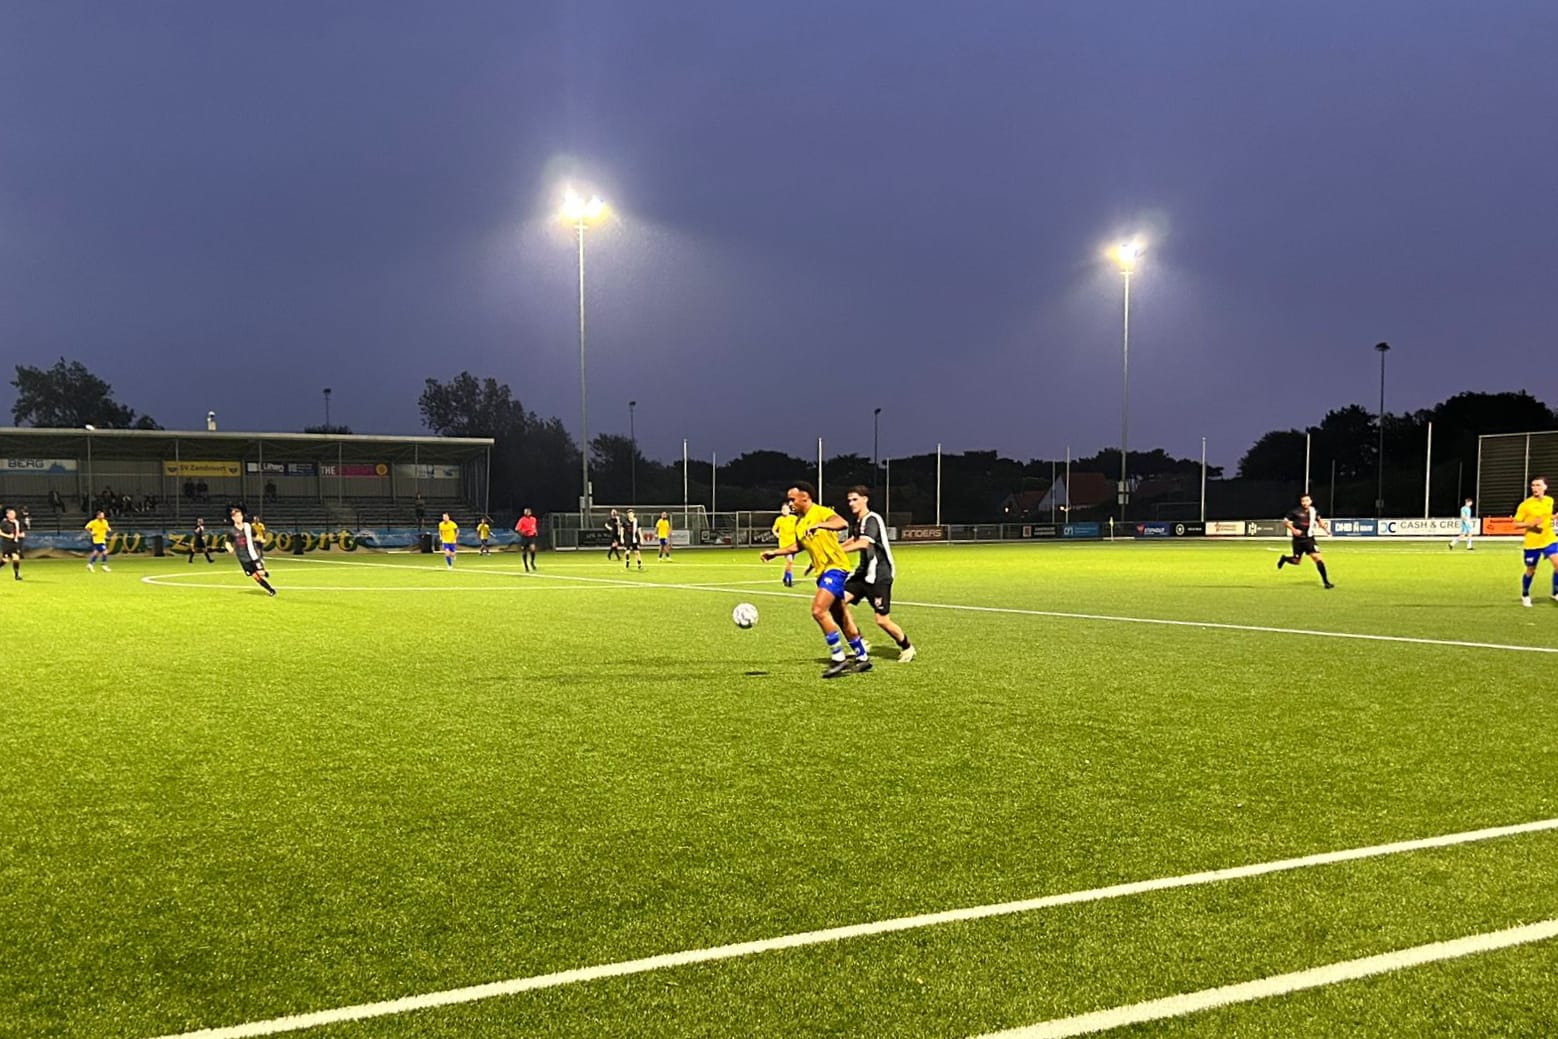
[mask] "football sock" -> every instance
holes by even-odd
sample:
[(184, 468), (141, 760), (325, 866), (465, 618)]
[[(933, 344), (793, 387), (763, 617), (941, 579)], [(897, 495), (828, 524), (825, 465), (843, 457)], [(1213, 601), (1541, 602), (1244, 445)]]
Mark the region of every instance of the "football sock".
[(905, 650), (911, 648), (911, 644), (906, 632), (902, 638), (903, 639), (895, 640), (900, 648)]
[(1553, 594), (1558, 596), (1558, 569), (1555, 569), (1553, 576)]
[(857, 637), (848, 641), (850, 646), (858, 658), (866, 658), (867, 652), (863, 638)]
[(845, 657), (843, 650), (841, 632), (834, 631), (825, 633), (825, 639), (827, 643), (830, 657), (835, 662), (843, 661)]
[(268, 583), (265, 578), (256, 575), (255, 579), (258, 584), (272, 594), (274, 594), (275, 590)]
[(1316, 566), (1322, 579), (1322, 583), (1329, 583), (1326, 567), (1324, 563), (1316, 561)]
[(1532, 580), (1534, 575), (1526, 574), (1522, 578), (1522, 596), (1529, 597)]

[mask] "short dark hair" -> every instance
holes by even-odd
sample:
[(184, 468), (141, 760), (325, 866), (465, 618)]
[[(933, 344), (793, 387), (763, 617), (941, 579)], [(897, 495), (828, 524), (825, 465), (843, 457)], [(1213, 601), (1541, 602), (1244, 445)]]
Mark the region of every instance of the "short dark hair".
[(809, 497), (815, 500), (817, 493), (815, 488), (810, 482), (802, 480), (793, 482), (790, 486), (791, 489), (804, 493)]
[(863, 485), (855, 485), (848, 488), (846, 495), (853, 494), (869, 500), (870, 496), (870, 492), (869, 488)]

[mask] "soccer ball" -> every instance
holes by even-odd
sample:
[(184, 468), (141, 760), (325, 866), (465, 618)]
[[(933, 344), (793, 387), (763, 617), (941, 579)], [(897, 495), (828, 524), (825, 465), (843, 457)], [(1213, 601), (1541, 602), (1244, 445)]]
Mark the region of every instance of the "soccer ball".
[(758, 612), (756, 607), (749, 603), (740, 603), (732, 610), (732, 621), (738, 628), (747, 629), (755, 625), (758, 619)]

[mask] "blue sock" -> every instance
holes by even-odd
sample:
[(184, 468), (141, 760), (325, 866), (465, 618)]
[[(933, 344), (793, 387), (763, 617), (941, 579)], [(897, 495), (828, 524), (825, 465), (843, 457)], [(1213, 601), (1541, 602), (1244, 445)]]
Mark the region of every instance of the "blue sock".
[(1555, 570), (1553, 577), (1553, 594), (1558, 597), (1558, 570)]
[(842, 647), (842, 634), (837, 631), (825, 633), (825, 637), (828, 647), (830, 658), (836, 661), (840, 661), (844, 659), (844, 655)]
[(855, 653), (857, 657), (864, 658), (867, 654), (863, 638), (858, 637), (848, 641), (851, 648)]
[(1532, 580), (1534, 575), (1530, 574), (1524, 574), (1522, 578), (1522, 597), (1529, 597)]

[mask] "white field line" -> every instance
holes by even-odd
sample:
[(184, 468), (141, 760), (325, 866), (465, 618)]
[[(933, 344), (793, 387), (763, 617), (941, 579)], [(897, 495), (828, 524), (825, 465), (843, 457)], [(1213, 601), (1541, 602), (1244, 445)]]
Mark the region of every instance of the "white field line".
[[(1456, 640), (1229, 623), (1221, 622), (1138, 617), (962, 604), (954, 604), (895, 599), (893, 604), (931, 609), (1089, 621), (1293, 635), (1312, 637), (1546, 654), (1558, 654), (1558, 647), (1489, 643), (1465, 640)], [(614, 584), (638, 587), (636, 583), (616, 579), (556, 574), (539, 575), (554, 579)], [(653, 586), (658, 588), (700, 591), (723, 590), (711, 585), (660, 583)], [(791, 598), (802, 597), (804, 593), (754, 589), (750, 594)]]
[[(899, 599), (896, 604), (929, 609), (1100, 622), (1291, 635), (1349, 640), (1557, 655), (1558, 647), (1509, 644), (1405, 636), (1160, 618), (1151, 618), (964, 604), (938, 603)], [(572, 574), (476, 569), (462, 571), (498, 577), (559, 580), (617, 587), (728, 593), (735, 589), (754, 596), (798, 598), (806, 594), (747, 585), (737, 586), (715, 584), (643, 581)], [(300, 561), (327, 565), (384, 568), (425, 572), (429, 567), (367, 561), (308, 559), (300, 556)]]
[(1323, 853), (1020, 900), (875, 921), (585, 967), (221, 1027), (164, 1035), (157, 1039), (247, 1039), (494, 998), (532, 991), (701, 963), (731, 959), (858, 938), (1030, 912), (1055, 907), (1103, 901), (1159, 891), (1198, 886), (1340, 863), (1467, 844), (1518, 835), (1558, 830), (1558, 817), (1544, 820)]
[(1558, 918), (1537, 923), (1418, 946), (1261, 979), (1162, 998), (983, 1035), (978, 1039), (1061, 1039), (1107, 1031), (1124, 1026), (1178, 1017), (1199, 1011), (1272, 997), (1549, 939), (1558, 936)]

